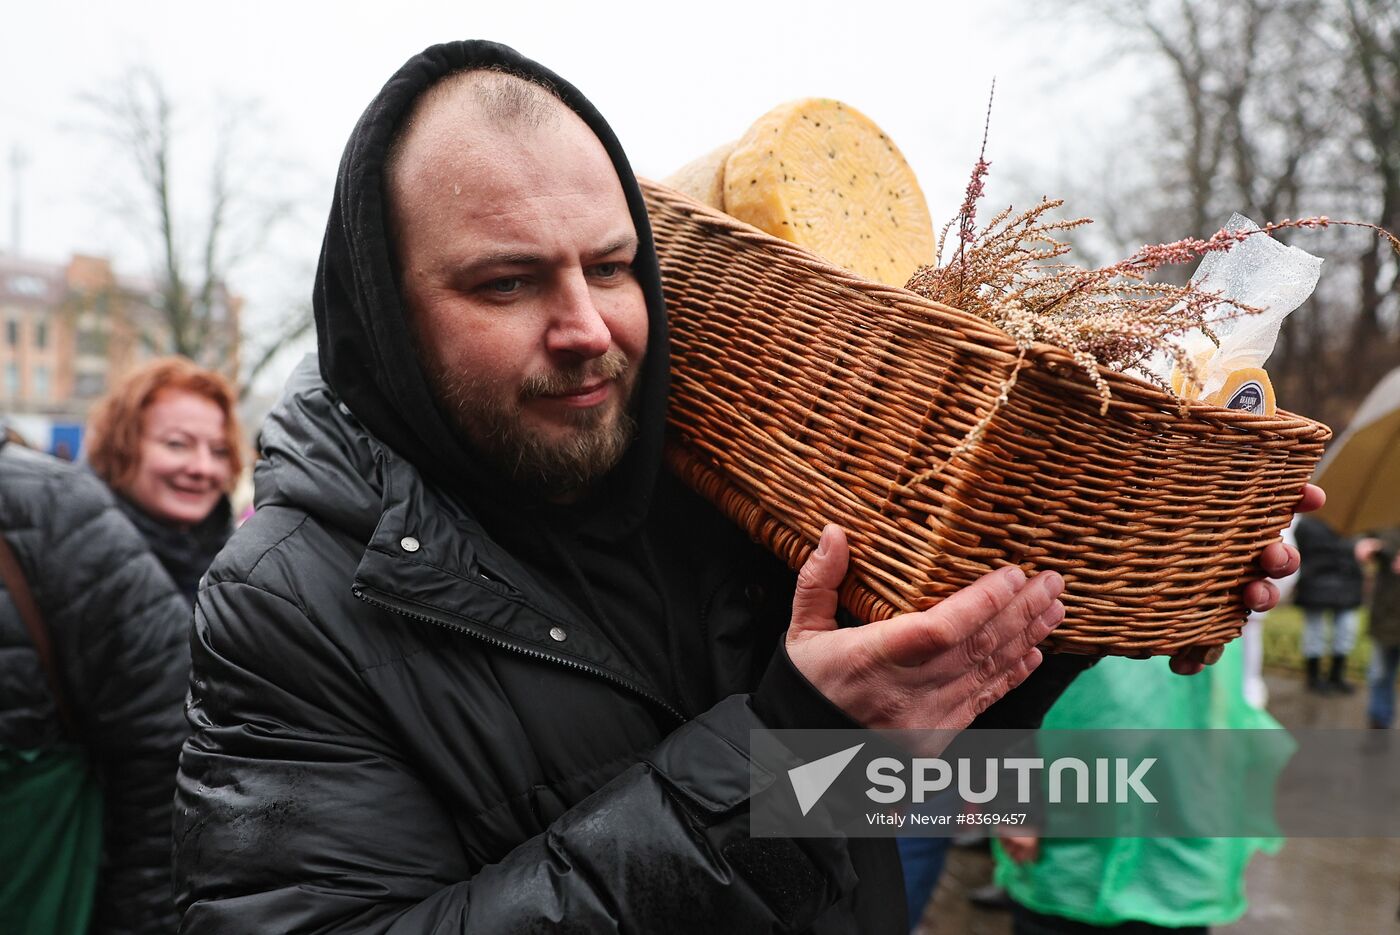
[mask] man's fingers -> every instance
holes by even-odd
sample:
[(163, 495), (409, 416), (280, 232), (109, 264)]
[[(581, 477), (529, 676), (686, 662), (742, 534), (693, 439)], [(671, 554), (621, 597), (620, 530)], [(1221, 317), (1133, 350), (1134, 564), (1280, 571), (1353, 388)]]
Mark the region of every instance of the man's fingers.
[[(926, 615), (908, 615), (895, 619), (886, 634), (883, 659), (902, 665), (919, 666), (934, 660), (956, 671), (969, 672), (999, 670), (1008, 655), (1020, 656), (1040, 641), (1063, 617), (1063, 607), (1053, 611), (1064, 582), (1057, 573), (1045, 572), (1028, 581), (1009, 569), (995, 573), (1006, 577), (987, 576), (928, 611)], [(1047, 626), (1040, 626), (1042, 615), (1049, 613), (1055, 618)], [(950, 658), (943, 653), (956, 646), (959, 651)]]
[(1272, 609), (1278, 602), (1280, 594), (1277, 588), (1270, 582), (1263, 580), (1249, 582), (1244, 589), (1244, 601), (1247, 608), (1256, 612), (1265, 612)]
[[(1063, 589), (1063, 579), (1055, 572), (1044, 572), (1028, 580), (1015, 565), (983, 578), (931, 609), (930, 613), (936, 617), (939, 630), (954, 645), (961, 644), (966, 652), (965, 663), (976, 665), (1020, 634), (1045, 612)], [(986, 590), (978, 588), (985, 582)]]
[(1312, 484), (1306, 484), (1295, 508), (1295, 513), (1306, 513), (1315, 511), (1323, 506), (1326, 500), (1326, 494), (1322, 488)]
[(849, 559), (849, 548), (843, 529), (833, 524), (824, 527), (816, 549), (811, 553), (799, 572), (793, 599), (792, 623), (789, 635), (812, 630), (832, 630), (836, 628), (835, 616), (838, 605), (838, 590), (847, 570)]
[(1169, 664), (1171, 671), (1179, 675), (1189, 676), (1198, 674), (1205, 669), (1204, 663), (1181, 655), (1172, 657)]
[(1005, 688), (1006, 692), (1011, 691), (1025, 681), (1039, 666), (1043, 660), (1043, 653), (1037, 648), (1032, 648), (1022, 656), (1005, 676), (1006, 683)]
[[(1059, 599), (1052, 599), (1050, 605), (1038, 615), (1032, 622), (1010, 645), (1010, 651), (1022, 655), (1030, 653), (1064, 621), (1066, 612), (1064, 604)], [(1059, 593), (1059, 589), (1051, 589), (1048, 593)]]
[(901, 615), (865, 628), (873, 640), (871, 652), (876, 664), (916, 666), (976, 636), (987, 641), (986, 654), (993, 652), (1001, 641), (995, 632), (986, 629), (986, 624), (1007, 609), (1028, 586), (1026, 577), (1019, 567), (1009, 566), (983, 576), (926, 611)]
[(1064, 618), (1064, 607), (1057, 599), (1063, 590), (1063, 579), (1055, 572), (1046, 572), (1038, 575), (1024, 586), (1005, 608), (962, 645), (963, 664), (966, 670), (977, 672), (980, 681), (988, 682), (1041, 642)]
[(1211, 665), (1218, 661), (1223, 654), (1224, 646), (1220, 645), (1212, 646), (1190, 646), (1173, 656), (1170, 662), (1170, 667), (1173, 672), (1180, 675), (1193, 675), (1201, 673), (1207, 665)]
[(1023, 627), (1010, 630), (1013, 635), (988, 656), (967, 665), (962, 674), (970, 692), (976, 692), (989, 685), (996, 689), (998, 697), (1016, 687), (1041, 663), (1042, 655), (1036, 647), (1064, 620), (1065, 608), (1059, 600), (1052, 600), (1049, 606)]
[(1267, 576), (1274, 578), (1282, 578), (1297, 572), (1300, 562), (1300, 556), (1296, 549), (1283, 543), (1272, 543), (1264, 549), (1260, 557), (1260, 566)]
[(1004, 653), (988, 659), (974, 671), (968, 672), (952, 683), (958, 696), (965, 700), (966, 719), (963, 723), (969, 723), (1025, 681), (1041, 663), (1043, 656), (1040, 650), (1034, 648), (1018, 658)]

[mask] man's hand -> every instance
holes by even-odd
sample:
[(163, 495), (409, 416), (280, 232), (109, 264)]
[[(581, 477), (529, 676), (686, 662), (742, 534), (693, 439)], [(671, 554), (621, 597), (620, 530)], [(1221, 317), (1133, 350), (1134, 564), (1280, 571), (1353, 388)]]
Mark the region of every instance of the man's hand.
[[(1259, 564), (1267, 579), (1282, 579), (1298, 571), (1300, 559), (1297, 549), (1282, 543), (1272, 543), (1261, 553)], [(1184, 675), (1192, 675), (1203, 671), (1206, 665), (1216, 663), (1222, 654), (1223, 646), (1206, 647), (1192, 647), (1174, 656), (1170, 664), (1172, 671)], [(1246, 584), (1243, 593), (1244, 603), (1250, 611), (1265, 612), (1272, 609), (1279, 600), (1279, 590), (1269, 580), (1255, 580)], [(1294, 513), (1307, 513), (1319, 509), (1325, 501), (1325, 491), (1315, 485), (1306, 484)]]
[(861, 724), (873, 728), (914, 729), (961, 729), (1028, 676), (1042, 661), (1037, 646), (1064, 618), (1064, 606), (1056, 599), (1064, 588), (1060, 575), (1047, 571), (1028, 581), (1019, 567), (1004, 568), (987, 575), (928, 610), (852, 628), (837, 629), (837, 591), (848, 567), (849, 553), (845, 533), (836, 525), (827, 525), (819, 543), (799, 573), (786, 649), (793, 664), (817, 690)]

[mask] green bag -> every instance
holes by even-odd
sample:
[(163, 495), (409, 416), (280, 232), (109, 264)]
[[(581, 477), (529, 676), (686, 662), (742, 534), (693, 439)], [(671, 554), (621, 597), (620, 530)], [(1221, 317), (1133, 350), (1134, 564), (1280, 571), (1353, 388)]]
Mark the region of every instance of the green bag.
[(100, 789), (82, 752), (70, 746), (39, 751), (0, 750), (0, 877), (0, 932), (34, 935), (86, 935), (93, 909), (102, 848), (102, 798)]
[(48, 632), (33, 593), (13, 549), (0, 534), (0, 580), (32, 641), (51, 691), (66, 742), (47, 749), (16, 750), (0, 747), (0, 933), (23, 933), (27, 935), (86, 935), (93, 909), (103, 841), (103, 804), (100, 788), (81, 747), (73, 741), (77, 734), (75, 721), (64, 694)]

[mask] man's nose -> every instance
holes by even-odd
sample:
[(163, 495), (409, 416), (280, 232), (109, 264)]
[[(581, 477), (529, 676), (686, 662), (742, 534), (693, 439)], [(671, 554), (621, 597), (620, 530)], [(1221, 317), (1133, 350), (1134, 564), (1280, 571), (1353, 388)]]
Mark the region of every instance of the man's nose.
[(546, 339), (547, 349), (551, 354), (574, 355), (584, 359), (591, 359), (602, 355), (608, 351), (612, 343), (611, 331), (581, 270), (563, 282)]

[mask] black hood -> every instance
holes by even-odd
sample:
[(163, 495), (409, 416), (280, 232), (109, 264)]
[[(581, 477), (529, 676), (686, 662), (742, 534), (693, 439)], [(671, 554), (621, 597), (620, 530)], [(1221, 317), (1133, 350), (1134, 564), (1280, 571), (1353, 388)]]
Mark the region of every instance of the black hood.
[(444, 489), (468, 498), (473, 511), (512, 513), (538, 505), (520, 502), (460, 441), (438, 411), (416, 356), (394, 276), (383, 185), (383, 168), (391, 141), (419, 95), (441, 78), (464, 69), (492, 67), (545, 80), (599, 138), (613, 162), (626, 195), (640, 245), (634, 268), (648, 306), (649, 340), (638, 393), (638, 436), (622, 463), (610, 475), (594, 508), (571, 511), (591, 534), (610, 537), (635, 529), (647, 512), (659, 469), (663, 439), (669, 362), (666, 322), (657, 261), (642, 194), (620, 145), (604, 119), (572, 85), (508, 47), (488, 41), (462, 41), (433, 46), (411, 59), (391, 78), (361, 116), (342, 156), (315, 284), (314, 307), (321, 374), (327, 384), (368, 430)]

